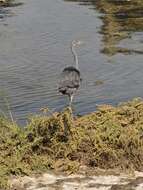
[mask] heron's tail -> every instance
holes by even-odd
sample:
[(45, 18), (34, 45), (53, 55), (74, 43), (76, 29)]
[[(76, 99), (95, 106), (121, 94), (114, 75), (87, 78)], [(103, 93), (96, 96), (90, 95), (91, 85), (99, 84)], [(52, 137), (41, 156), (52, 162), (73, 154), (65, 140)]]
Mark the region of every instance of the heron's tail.
[(64, 87), (59, 87), (58, 89), (60, 93), (65, 94), (66, 94), (67, 89)]

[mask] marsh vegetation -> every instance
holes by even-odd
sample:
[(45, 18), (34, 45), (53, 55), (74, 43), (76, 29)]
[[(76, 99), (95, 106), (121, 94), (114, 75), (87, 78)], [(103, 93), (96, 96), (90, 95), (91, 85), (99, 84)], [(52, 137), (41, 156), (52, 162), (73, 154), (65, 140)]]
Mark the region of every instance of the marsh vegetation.
[(97, 167), (105, 169), (134, 170), (141, 170), (143, 166), (143, 151), (142, 153), (143, 145), (143, 101), (140, 99), (134, 99), (134, 100), (121, 104), (116, 107), (112, 107), (111, 105), (103, 105), (98, 107), (98, 111), (85, 116), (73, 118), (71, 109), (67, 108), (63, 112), (57, 113), (56, 112), (51, 115), (39, 115), (32, 117), (27, 125), (23, 128), (6, 120), (8, 119), (2, 118), (0, 120), (0, 177), (1, 177), (0, 184), (1, 188), (8, 188), (8, 178), (12, 175), (28, 175), (37, 172), (43, 172), (48, 169), (52, 170), (68, 172), (69, 174), (77, 172), (80, 166), (84, 165), (88, 167), (96, 168)]

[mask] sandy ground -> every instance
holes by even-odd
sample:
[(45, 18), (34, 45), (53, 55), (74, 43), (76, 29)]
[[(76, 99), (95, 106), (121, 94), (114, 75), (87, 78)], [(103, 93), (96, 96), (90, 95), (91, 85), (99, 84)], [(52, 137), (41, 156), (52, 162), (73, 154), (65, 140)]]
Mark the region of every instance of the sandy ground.
[(143, 173), (141, 172), (136, 172), (133, 174), (107, 175), (95, 175), (89, 176), (81, 174), (77, 175), (59, 175), (51, 173), (45, 173), (41, 175), (40, 174), (32, 177), (27, 176), (21, 177), (17, 177), (19, 178), (13, 177), (10, 181), (12, 190), (143, 190)]

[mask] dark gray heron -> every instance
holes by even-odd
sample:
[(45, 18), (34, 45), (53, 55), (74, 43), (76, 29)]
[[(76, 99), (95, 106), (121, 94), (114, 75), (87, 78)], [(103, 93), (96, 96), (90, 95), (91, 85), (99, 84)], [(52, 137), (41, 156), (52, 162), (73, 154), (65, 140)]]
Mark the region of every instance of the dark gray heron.
[(82, 42), (78, 41), (73, 40), (71, 44), (71, 51), (73, 55), (75, 63), (75, 67), (73, 66), (69, 66), (65, 68), (64, 69), (61, 74), (59, 85), (59, 92), (63, 94), (63, 95), (67, 95), (69, 98), (69, 106), (71, 106), (73, 99), (74, 96), (76, 92), (80, 86), (81, 80), (80, 74), (79, 67), (78, 57), (75, 50), (75, 47), (81, 44), (81, 43)]

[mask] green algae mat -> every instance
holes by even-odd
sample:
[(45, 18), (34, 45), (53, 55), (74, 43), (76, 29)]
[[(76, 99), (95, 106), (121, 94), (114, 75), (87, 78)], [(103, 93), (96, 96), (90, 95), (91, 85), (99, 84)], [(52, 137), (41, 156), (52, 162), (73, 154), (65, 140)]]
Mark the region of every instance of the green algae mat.
[(137, 98), (131, 101), (121, 104), (116, 107), (109, 105), (103, 105), (99, 106), (96, 112), (84, 116), (78, 117), (73, 116), (71, 108), (67, 108), (59, 113), (53, 113), (49, 115), (44, 113), (32, 117), (27, 125), (23, 128), (20, 127), (10, 122), (5, 118), (0, 117), (0, 189), (9, 189), (8, 178), (12, 175), (29, 175), (38, 172), (43, 172), (49, 169), (68, 172), (70, 173), (77, 172), (80, 166), (83, 165), (94, 168), (113, 169), (124, 169), (141, 170), (143, 165), (143, 99)]

